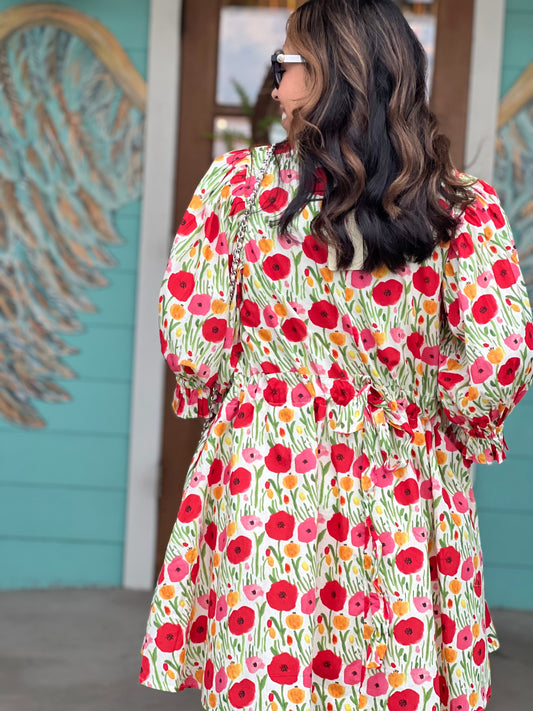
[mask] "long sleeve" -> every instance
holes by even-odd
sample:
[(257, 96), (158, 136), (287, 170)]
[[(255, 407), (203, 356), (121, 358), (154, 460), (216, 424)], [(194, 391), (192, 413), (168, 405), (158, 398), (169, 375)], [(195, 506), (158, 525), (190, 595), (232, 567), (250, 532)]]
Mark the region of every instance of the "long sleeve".
[(222, 398), (238, 356), (238, 347), (234, 330), (236, 309), (228, 307), (230, 290), (231, 242), (235, 237), (239, 213), (244, 207), (244, 198), (248, 193), (248, 167), (250, 160), (250, 151), (235, 151), (215, 160), (199, 185), (181, 223), (173, 244), (161, 289), (159, 303), (159, 316), (161, 348), (168, 365), (176, 375), (176, 388), (173, 407), (177, 415), (184, 418), (208, 417), (210, 398), (217, 401)]
[(438, 379), (443, 410), (467, 458), (481, 463), (502, 462), (506, 447), (503, 435), (504, 420), (525, 393), (533, 378), (533, 327), (529, 302), (509, 224), (493, 189), (480, 181), (475, 186), (476, 202), (464, 212), (455, 238), (451, 241), (444, 269), (443, 292), (445, 309), (442, 326), (441, 360)]

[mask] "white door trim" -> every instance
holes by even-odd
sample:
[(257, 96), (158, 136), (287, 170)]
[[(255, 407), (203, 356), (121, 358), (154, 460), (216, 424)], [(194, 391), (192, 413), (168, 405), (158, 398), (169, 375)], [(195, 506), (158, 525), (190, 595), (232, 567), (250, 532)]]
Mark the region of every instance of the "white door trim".
[(500, 102), (501, 76), (503, 59), (506, 0), (476, 0), (474, 13), (473, 36), (465, 156), (466, 172), (490, 182), (493, 175), (498, 115)]
[(164, 362), (160, 354), (157, 324), (157, 305), (160, 286), (168, 253), (173, 222), (179, 83), (180, 75), (180, 32), (182, 0), (150, 0), (147, 113), (146, 117), (141, 235), (138, 262), (133, 373), (123, 578), (124, 587), (132, 589), (151, 589), (153, 585), (157, 534), (164, 381)]

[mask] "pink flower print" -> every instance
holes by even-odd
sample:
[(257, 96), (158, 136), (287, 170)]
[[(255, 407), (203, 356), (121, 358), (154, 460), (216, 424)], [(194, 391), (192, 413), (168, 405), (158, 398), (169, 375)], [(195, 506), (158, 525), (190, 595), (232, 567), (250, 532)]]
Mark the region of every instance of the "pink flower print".
[(363, 289), (369, 286), (373, 279), (372, 274), (368, 273), (358, 270), (352, 270), (351, 275), (351, 285), (355, 288), (359, 289)]
[(227, 601), (225, 595), (221, 595), (218, 600), (215, 613), (216, 620), (220, 621), (226, 617), (228, 609)]
[(217, 693), (221, 692), (227, 687), (228, 678), (224, 667), (221, 667), (218, 671), (215, 677), (215, 689)]
[(205, 594), (198, 597), (197, 600), (198, 605), (203, 609), (208, 609), (210, 600), (209, 601), (210, 596), (211, 595)]
[(304, 688), (311, 688), (312, 684), (312, 666), (310, 663), (303, 671), (303, 684)]
[(237, 397), (231, 399), (226, 406), (225, 411), (225, 415), (228, 420), (232, 420), (234, 417), (239, 407), (239, 401)]
[(181, 556), (176, 556), (170, 563), (167, 567), (167, 573), (169, 578), (171, 582), (178, 582), (184, 579), (189, 573), (189, 563)]
[(181, 688), (186, 689), (198, 689), (199, 687), (199, 683), (195, 678), (195, 677), (191, 675), (184, 679), (182, 686), (181, 684)]
[(479, 357), (475, 359), (470, 369), (470, 375), (473, 383), (478, 384), (485, 382), (488, 378), (492, 376), (493, 372), (493, 368), (491, 363), (483, 357)]
[(453, 502), (458, 512), (462, 513), (466, 513), (469, 509), (469, 504), (468, 500), (465, 495), (461, 492), (456, 492), (453, 496)]
[(316, 601), (316, 593), (315, 589), (312, 589), (302, 595), (300, 602), (300, 607), (303, 614), (311, 614), (315, 611)]
[(289, 305), (296, 314), (301, 315), (307, 314), (307, 312), (303, 305), (300, 304), (296, 302), (289, 302)]
[(432, 678), (428, 670), (423, 668), (416, 668), (411, 670), (411, 676), (415, 684), (420, 685), (431, 682)]
[(382, 488), (385, 488), (391, 486), (394, 480), (393, 471), (386, 466), (374, 468), (371, 474), (371, 479), (375, 486)]
[(423, 596), (419, 596), (414, 598), (413, 602), (417, 611), (421, 613), (425, 613), (432, 610), (432, 603), (428, 597)]
[(227, 255), (229, 251), (228, 248), (228, 244), (226, 234), (222, 232), (217, 238), (215, 246), (215, 250), (217, 254), (222, 255)]
[(236, 188), (233, 189), (232, 194), (233, 196), (248, 197), (252, 195), (256, 181), (257, 181), (256, 177), (252, 176), (248, 176), (244, 182), (239, 184)]
[(262, 522), (260, 518), (256, 515), (247, 515), (241, 517), (240, 522), (244, 529), (250, 531), (262, 526)]
[(262, 458), (261, 454), (258, 449), (252, 448), (247, 448), (243, 450), (242, 455), (244, 459), (247, 463), (251, 463), (256, 461)]
[(397, 274), (405, 277), (411, 275), (412, 271), (409, 265), (405, 265), (397, 270)]
[(480, 288), (487, 288), (493, 278), (492, 270), (487, 270), (481, 274), (477, 278), (477, 283)]
[(211, 370), (209, 366), (204, 364), (198, 368), (198, 377), (203, 380), (208, 380), (210, 376), (211, 372)]
[(173, 269), (173, 266), (171, 258), (169, 258), (167, 264), (166, 269), (166, 273), (171, 273)]
[(467, 625), (460, 630), (457, 634), (457, 638), (456, 643), (457, 648), (463, 651), (470, 648), (472, 645), (473, 637), (472, 632), (470, 626)]
[(141, 651), (145, 651), (154, 641), (154, 639), (148, 634), (146, 634), (143, 642), (142, 649)]
[(423, 527), (414, 527), (413, 530), (413, 535), (416, 541), (419, 542), (427, 542), (428, 538), (427, 528)]
[(256, 382), (255, 384), (251, 384), (247, 386), (247, 391), (251, 399), (255, 399), (260, 389), (259, 385)]
[(250, 657), (246, 659), (246, 666), (249, 672), (252, 674), (256, 673), (261, 670), (266, 666), (260, 657), (254, 656), (255, 657)]
[(315, 540), (317, 535), (317, 525), (315, 519), (310, 517), (298, 525), (298, 540), (301, 542), (307, 543), (311, 542)]
[(350, 615), (355, 617), (360, 615), (364, 613), (366, 607), (365, 600), (365, 596), (363, 592), (359, 591), (352, 596), (349, 600), (348, 607)]
[[(353, 333), (353, 328), (350, 316), (348, 314), (344, 314), (346, 315), (342, 316), (341, 322), (344, 332), (351, 334)], [(356, 330), (355, 333), (357, 333)]]
[(370, 591), (369, 598), (369, 602), (370, 610), (372, 614), (376, 614), (380, 609), (381, 605), (380, 600), (381, 600), (380, 596), (376, 593)]
[(283, 234), (278, 236), (278, 240), (283, 249), (289, 250), (299, 243), (292, 234)]
[(440, 351), (438, 346), (431, 346), (423, 349), (421, 353), (421, 360), (425, 363), (437, 367), (439, 362), (439, 357)]
[(227, 528), (225, 528), (219, 533), (218, 542), (218, 548), (220, 552), (224, 551), (227, 541)]
[(280, 176), (283, 183), (289, 183), (295, 181), (299, 179), (299, 173), (294, 170), (289, 169), (280, 171)]
[(166, 357), (166, 361), (170, 369), (175, 373), (180, 372), (181, 368), (180, 364), (180, 360), (178, 356), (174, 354), (168, 354)]
[(309, 448), (298, 454), (295, 458), (295, 469), (297, 473), (305, 473), (311, 471), (316, 468), (317, 460), (315, 455), (312, 449)]
[(504, 339), (504, 342), (509, 349), (514, 350), (518, 350), (523, 342), (523, 337), (519, 334), (513, 334)]
[(202, 473), (196, 472), (191, 478), (189, 482), (189, 486), (193, 488), (195, 488), (201, 484), (206, 478)]
[(390, 532), (386, 531), (379, 534), (379, 539), (382, 545), (382, 555), (385, 556), (389, 555), (393, 553), (395, 548), (395, 542), (393, 537)]
[(364, 668), (361, 660), (355, 660), (345, 667), (344, 674), (344, 683), (348, 685), (357, 685), (361, 684), (364, 680), (365, 674), (365, 668)]
[(381, 672), (378, 672), (367, 678), (367, 682), (366, 687), (368, 695), (374, 697), (379, 697), (385, 695), (389, 689), (389, 685), (385, 674)]
[(294, 387), (291, 392), (291, 402), (294, 407), (302, 407), (306, 405), (311, 401), (312, 397), (309, 391), (304, 383), (300, 383)]
[(318, 445), (316, 452), (316, 454), (319, 459), (321, 458), (325, 458), (329, 459), (330, 457), (330, 451), (328, 447), (324, 445)]
[(361, 342), (365, 351), (369, 351), (376, 348), (376, 343), (373, 335), (370, 329), (363, 329), (360, 333)]
[(437, 480), (433, 476), (431, 478), (420, 483), (420, 495), (422, 499), (431, 500), (435, 492), (436, 494), (440, 489), (440, 485)]
[(474, 574), (474, 567), (472, 557), (468, 557), (463, 563), (461, 567), (461, 580), (466, 581), (471, 580)]
[(264, 590), (258, 585), (252, 584), (243, 586), (243, 591), (248, 600), (252, 601), (264, 595)]
[(395, 343), (401, 343), (406, 339), (406, 335), (405, 331), (401, 328), (393, 328), (390, 330), (391, 336), (392, 338)]
[(259, 259), (261, 255), (261, 252), (259, 248), (257, 243), (252, 238), (246, 242), (245, 247), (245, 252), (246, 260), (250, 263), (256, 263)]
[(450, 700), (450, 711), (470, 711), (470, 704), (465, 694)]
[(267, 306), (263, 311), (263, 317), (266, 325), (271, 328), (276, 328), (279, 324), (279, 319), (277, 315), (271, 306)]
[(356, 547), (362, 547), (367, 544), (368, 538), (368, 532), (364, 522), (361, 522), (352, 528), (351, 533), (351, 540), (352, 544)]

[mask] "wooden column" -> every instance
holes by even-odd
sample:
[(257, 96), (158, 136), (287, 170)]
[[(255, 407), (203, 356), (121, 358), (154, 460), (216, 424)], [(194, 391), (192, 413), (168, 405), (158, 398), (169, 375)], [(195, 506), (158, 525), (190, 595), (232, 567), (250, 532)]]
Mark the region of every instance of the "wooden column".
[[(212, 140), (209, 136), (213, 131), (217, 70), (218, 40), (220, 5), (219, 0), (184, 0), (183, 8), (180, 107), (176, 185), (175, 226), (179, 224), (197, 185), (212, 161)], [(168, 541), (178, 510), (185, 477), (199, 438), (203, 420), (179, 420), (172, 411), (171, 404), (175, 383), (174, 375), (168, 370), (165, 388), (165, 396), (157, 550), (155, 576), (159, 573)]]
[(464, 169), (464, 162), (471, 61), (472, 35), (475, 0), (440, 0), (438, 7), (438, 17), (434, 72), (432, 94), (430, 104), (440, 123), (442, 131), (450, 138), (452, 158), (458, 170)]

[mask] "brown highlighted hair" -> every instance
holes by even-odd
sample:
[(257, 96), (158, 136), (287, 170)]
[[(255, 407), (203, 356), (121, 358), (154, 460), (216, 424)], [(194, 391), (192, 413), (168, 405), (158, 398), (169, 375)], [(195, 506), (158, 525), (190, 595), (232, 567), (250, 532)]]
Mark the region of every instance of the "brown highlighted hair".
[(352, 211), (364, 240), (366, 253), (364, 269), (369, 271), (384, 264), (394, 271), (409, 261), (421, 262), (429, 257), (437, 244), (447, 242), (453, 235), (458, 225), (457, 210), (462, 211), (473, 201), (469, 183), (455, 171), (450, 158), (448, 139), (440, 133), (435, 116), (429, 110), (426, 93), (427, 60), (422, 46), (393, 0), (309, 0), (290, 16), (286, 34), (292, 51), (304, 56), (309, 90), (307, 100), (293, 115), (289, 139), (297, 149), (300, 165), (300, 185), (297, 193), (281, 218), (280, 230), (287, 231), (293, 219), (311, 199), (315, 199), (316, 174), (319, 169), (325, 172), (326, 186), (321, 210), (311, 227), (316, 237), (337, 250), (339, 268), (347, 267), (353, 259), (353, 245), (347, 230), (348, 217)]

